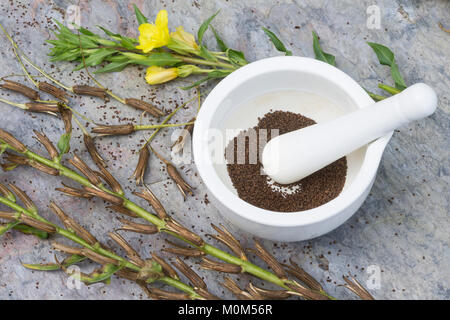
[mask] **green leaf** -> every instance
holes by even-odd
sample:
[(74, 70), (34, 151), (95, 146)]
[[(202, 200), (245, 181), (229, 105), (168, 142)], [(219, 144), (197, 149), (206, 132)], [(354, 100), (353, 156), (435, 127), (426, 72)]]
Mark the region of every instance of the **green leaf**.
[(108, 56), (113, 54), (117, 52), (116, 50), (112, 49), (103, 48), (101, 49), (97, 49), (96, 52), (90, 55), (85, 59), (84, 63), (82, 62), (75, 68), (74, 69), (75, 72), (84, 68), (84, 64), (86, 67), (95, 66), (103, 62), (104, 59)]
[(182, 62), (180, 59), (175, 57), (171, 54), (167, 52), (156, 52), (149, 55), (148, 56), (144, 55), (126, 52), (123, 52), (122, 55), (128, 57), (131, 64), (132, 63), (150, 66), (171, 66), (176, 64)]
[(15, 225), (14, 229), (17, 230), (22, 233), (29, 235), (33, 235), (41, 239), (48, 239), (49, 235), (47, 232), (46, 232), (30, 226), (22, 224), (20, 224), (16, 226)]
[(211, 28), (214, 34), (217, 44), (219, 48), (222, 52), (226, 52), (228, 48), (227, 46), (221, 38), (215, 29), (211, 25)]
[(209, 61), (216, 62), (217, 62), (217, 58), (209, 52), (209, 50), (203, 45), (201, 45), (200, 48), (200, 56)]
[(336, 66), (335, 60), (335, 56), (332, 55), (323, 51), (320, 45), (318, 35), (314, 31), (312, 32), (313, 36), (313, 47), (316, 59), (327, 63), (331, 65)]
[(271, 31), (264, 27), (262, 28), (273, 44), (278, 51), (283, 52), (284, 52), (286, 56), (291, 56), (292, 54), (292, 52), (288, 50), (278, 37)]
[(64, 133), (60, 138), (57, 144), (58, 149), (60, 153), (60, 156), (67, 153), (70, 149), (70, 144), (71, 134), (69, 133)]
[(218, 78), (222, 78), (230, 74), (232, 72), (230, 71), (226, 71), (217, 70), (210, 72), (207, 76), (197, 81), (191, 85), (186, 87), (181, 87), (182, 90), (188, 90), (198, 86), (199, 85), (209, 80)]
[(219, 9), (218, 11), (201, 24), (201, 25), (198, 30), (197, 36), (198, 40), (198, 43), (201, 44), (202, 42), (204, 33), (205, 33), (209, 26), (211, 22), (217, 15), (220, 11)]
[(20, 224), (20, 221), (12, 221), (14, 222), (10, 222), (4, 225), (0, 225), (0, 236), (1, 236), (11, 229)]
[(67, 268), (72, 265), (85, 260), (86, 258), (87, 257), (76, 255), (72, 255), (67, 258), (60, 264), (55, 263), (43, 264), (28, 264), (22, 263), (22, 265), (26, 268), (34, 270), (45, 271), (51, 271), (60, 270), (62, 265), (63, 267)]
[(394, 81), (396, 89), (402, 90), (406, 88), (405, 82), (399, 71), (398, 66), (395, 60), (395, 56), (393, 52), (387, 47), (383, 45), (376, 43), (370, 42), (366, 42), (374, 51), (377, 56), (380, 64), (388, 66), (391, 68), (391, 75)]
[(243, 52), (234, 50), (229, 48), (226, 52), (227, 56), (234, 65), (241, 66), (248, 64), (248, 61), (246, 60)]
[(112, 62), (108, 64), (102, 68), (94, 72), (95, 74), (113, 72), (117, 72), (122, 71), (129, 63), (130, 65), (130, 61), (126, 60), (127, 61), (120, 61)]
[(146, 23), (148, 23), (148, 22), (147, 18), (146, 18), (135, 4), (133, 4), (134, 9), (137, 20), (139, 25)]

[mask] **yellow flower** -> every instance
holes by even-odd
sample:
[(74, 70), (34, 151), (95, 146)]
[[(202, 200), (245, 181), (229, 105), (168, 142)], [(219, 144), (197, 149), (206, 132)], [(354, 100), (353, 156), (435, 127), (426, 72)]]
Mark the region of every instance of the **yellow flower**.
[(199, 47), (197, 43), (194, 36), (190, 33), (186, 32), (182, 26), (180, 26), (175, 30), (177, 31), (170, 33), (171, 40), (175, 40), (178, 42), (188, 46), (189, 47), (196, 50), (200, 48)]
[(178, 77), (179, 73), (177, 68), (164, 68), (156, 66), (152, 66), (147, 69), (145, 80), (151, 85), (154, 85), (164, 83), (172, 80)]
[(161, 10), (158, 14), (154, 24), (145, 23), (140, 25), (139, 28), (140, 35), (139, 36), (139, 44), (136, 48), (141, 50), (145, 53), (149, 52), (155, 48), (161, 47), (167, 45), (169, 42), (170, 38), (168, 26), (168, 15), (166, 10)]

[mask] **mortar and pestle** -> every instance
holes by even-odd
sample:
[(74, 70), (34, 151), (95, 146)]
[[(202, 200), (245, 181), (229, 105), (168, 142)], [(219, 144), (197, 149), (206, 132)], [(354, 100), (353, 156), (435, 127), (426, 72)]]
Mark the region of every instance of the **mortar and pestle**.
[[(206, 98), (198, 115), (193, 135), (193, 152), (198, 171), (209, 191), (210, 199), (224, 217), (240, 228), (259, 237), (277, 241), (299, 241), (315, 238), (337, 228), (354, 214), (365, 200), (373, 184), (383, 152), (395, 129), (409, 122), (431, 115), (437, 107), (437, 98), (433, 89), (424, 84), (415, 84), (396, 95), (376, 103), (369, 96), (361, 86), (345, 73), (330, 65), (313, 59), (300, 57), (276, 57), (257, 61), (239, 69), (221, 81)], [(223, 151), (227, 142), (235, 136), (229, 134), (231, 129), (236, 133), (256, 125), (258, 119), (268, 112), (278, 110), (295, 112), (317, 121), (315, 125), (278, 136), (267, 143), (262, 153), (262, 162), (265, 173), (278, 183), (285, 184), (295, 182), (313, 173), (343, 156), (347, 157), (347, 176), (343, 190), (336, 198), (316, 208), (299, 212), (278, 212), (262, 209), (252, 205), (239, 198), (228, 176)]]

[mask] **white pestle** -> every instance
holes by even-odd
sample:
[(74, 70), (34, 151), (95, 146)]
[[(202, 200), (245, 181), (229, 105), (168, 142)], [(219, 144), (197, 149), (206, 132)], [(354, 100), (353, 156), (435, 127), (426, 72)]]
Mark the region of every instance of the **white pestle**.
[(264, 170), (272, 179), (281, 184), (289, 184), (300, 180), (330, 164), (340, 158), (405, 124), (431, 115), (437, 107), (437, 97), (435, 91), (429, 86), (423, 83), (418, 83), (407, 88), (400, 93), (376, 103), (326, 122), (317, 124), (281, 135), (268, 142), (263, 151), (262, 160)]

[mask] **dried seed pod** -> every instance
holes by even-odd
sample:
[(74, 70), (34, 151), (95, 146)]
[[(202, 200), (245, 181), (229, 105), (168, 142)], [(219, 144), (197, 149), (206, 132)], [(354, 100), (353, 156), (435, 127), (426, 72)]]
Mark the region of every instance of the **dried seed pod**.
[(125, 135), (133, 133), (135, 129), (133, 124), (125, 124), (123, 125), (98, 125), (92, 129), (92, 132), (101, 135), (99, 136), (118, 135)]
[(101, 184), (101, 182), (99, 178), (94, 172), (91, 168), (89, 168), (85, 162), (79, 157), (75, 154), (74, 155), (73, 159), (68, 159), (69, 163), (71, 164), (76, 168), (93, 184), (97, 186)]
[(159, 232), (158, 228), (157, 227), (153, 225), (143, 224), (136, 223), (125, 219), (119, 218), (119, 221), (123, 224), (121, 228), (119, 230), (129, 231), (144, 234), (154, 234)]
[(33, 102), (35, 103), (25, 103), (25, 105), (28, 111), (33, 112), (44, 113), (48, 113), (56, 116), (59, 111), (58, 108), (59, 107), (55, 104), (49, 104), (37, 102)]
[(234, 274), (242, 273), (243, 271), (242, 267), (241, 266), (228, 263), (220, 262), (209, 259), (203, 256), (200, 266), (205, 269), (210, 270), (227, 273)]
[(67, 195), (76, 197), (85, 198), (89, 199), (93, 197), (93, 195), (86, 192), (86, 191), (68, 186), (63, 183), (64, 188), (55, 188), (55, 190), (57, 190), (66, 194)]
[(138, 273), (127, 269), (122, 269), (114, 273), (119, 277), (121, 277), (131, 281), (137, 281), (138, 279)]
[(111, 194), (98, 188), (84, 187), (84, 190), (93, 195), (111, 203), (115, 205), (121, 206), (122, 205), (124, 200), (120, 197)]
[(108, 257), (104, 256), (89, 249), (85, 248), (82, 248), (84, 249), (81, 249), (81, 255), (82, 255), (93, 261), (103, 265), (110, 263), (111, 264), (118, 265), (119, 263), (118, 261)]
[(112, 191), (121, 195), (125, 194), (124, 193), (122, 188), (120, 184), (105, 167), (101, 166), (98, 168), (102, 171), (100, 172), (96, 172), (110, 187)]
[(303, 283), (309, 288), (318, 291), (323, 291), (323, 288), (320, 283), (309, 274), (302, 268), (297, 264), (290, 258), (291, 265), (282, 264), (283, 267), (285, 267), (286, 271), (290, 274), (294, 276)]
[(68, 103), (67, 95), (66, 91), (51, 84), (46, 82), (39, 82), (38, 85), (39, 90), (40, 90), (49, 94), (67, 103)]
[(73, 255), (83, 255), (82, 250), (81, 248), (73, 247), (69, 246), (56, 242), (52, 242), (52, 246), (55, 250), (67, 253)]
[(139, 185), (144, 182), (144, 176), (148, 165), (148, 161), (150, 154), (150, 153), (146, 144), (144, 147), (140, 149), (139, 154), (138, 162), (135, 171), (134, 171), (132, 176), (135, 180), (136, 181), (136, 185)]
[(30, 166), (42, 172), (50, 175), (57, 176), (59, 175), (59, 170), (52, 168), (35, 161), (30, 160), (28, 163)]
[(158, 118), (164, 115), (164, 112), (152, 104), (145, 102), (142, 100), (131, 98), (126, 98), (125, 100), (125, 104), (132, 107), (149, 113)]
[(250, 281), (246, 286), (245, 288), (246, 292), (247, 292), (251, 295), (254, 300), (262, 300), (267, 299), (267, 298), (261, 295), (255, 288)]
[(135, 195), (144, 199), (150, 204), (157, 214), (160, 219), (165, 219), (169, 218), (169, 217), (166, 211), (160, 202), (147, 186), (145, 190), (144, 188), (141, 193), (137, 192), (133, 192)]
[(15, 164), (22, 165), (28, 165), (29, 163), (29, 159), (19, 155), (8, 153), (10, 152), (5, 152), (5, 159), (10, 162)]
[(187, 122), (192, 123), (185, 126), (177, 140), (175, 141), (171, 147), (173, 152), (176, 153), (180, 152), (183, 148), (186, 142), (187, 137), (192, 134), (193, 129), (195, 124), (190, 122), (195, 122), (196, 118), (194, 117), (189, 121)]
[(57, 150), (53, 144), (50, 140), (46, 135), (35, 130), (32, 131), (35, 133), (35, 137), (45, 148), (52, 159), (53, 159), (57, 158), (59, 154)]
[(23, 204), (29, 211), (35, 212), (38, 210), (37, 209), (35, 205), (25, 192), (13, 184), (9, 183), (8, 186), (19, 198)]
[(109, 235), (111, 239), (115, 242), (122, 248), (123, 248), (130, 260), (138, 266), (144, 266), (145, 262), (144, 261), (140, 256), (137, 251), (134, 250), (122, 236), (116, 233), (110, 231)]
[(255, 254), (267, 264), (274, 272), (280, 279), (287, 279), (287, 275), (286, 272), (281, 265), (256, 239), (254, 239), (256, 250), (250, 249), (248, 250)]
[(185, 247), (174, 243), (166, 239), (165, 241), (175, 247), (167, 248), (163, 248), (162, 250), (166, 252), (172, 253), (178, 255), (188, 257), (201, 257), (206, 255), (206, 253), (198, 249)]
[(202, 238), (198, 235), (192, 232), (186, 228), (182, 226), (176, 221), (172, 219), (166, 223), (165, 229), (170, 232), (172, 232), (176, 234), (185, 239), (196, 246), (200, 247), (204, 245), (204, 242)]
[(84, 85), (76, 85), (72, 87), (73, 92), (76, 94), (81, 95), (85, 95), (94, 96), (105, 99), (107, 95), (106, 89)]
[(219, 300), (221, 299), (212, 294), (207, 290), (205, 288), (201, 288), (197, 287), (193, 289), (195, 290), (194, 291), (205, 299), (208, 300)]
[(5, 197), (14, 202), (16, 201), (14, 194), (10, 191), (7, 187), (0, 183), (0, 193)]
[(266, 299), (271, 299), (271, 300), (275, 299), (279, 300), (280, 299), (285, 299), (291, 296), (290, 295), (287, 290), (269, 290), (260, 288), (256, 286), (249, 282), (246, 288), (248, 292), (254, 296), (258, 295)]
[(147, 293), (152, 299), (165, 300), (191, 300), (190, 296), (186, 293), (171, 292), (156, 288), (152, 288), (150, 291), (149, 289)]
[(162, 268), (165, 274), (174, 279), (179, 280), (179, 277), (177, 273), (163, 258), (159, 257), (156, 253), (152, 253), (152, 259), (160, 265), (161, 265)]
[(330, 299), (326, 296), (318, 292), (305, 287), (294, 281), (293, 280), (294, 284), (286, 284), (286, 286), (290, 288), (289, 294), (292, 295), (296, 295), (308, 300), (328, 300)]
[(77, 235), (83, 239), (88, 243), (91, 245), (95, 245), (98, 241), (95, 237), (72, 218), (67, 215), (63, 210), (52, 201), (51, 201), (49, 206), (53, 213), (55, 213), (59, 218), (66, 228), (73, 230)]
[(0, 87), (6, 89), (19, 93), (31, 99), (32, 100), (38, 100), (40, 99), (39, 94), (37, 91), (24, 85), (14, 81), (8, 80), (2, 80), (5, 82), (2, 84), (0, 84)]
[(139, 217), (137, 214), (130, 210), (126, 208), (120, 206), (112, 205), (110, 206), (108, 206), (107, 209), (110, 209), (125, 215), (133, 218), (137, 218)]
[(155, 154), (166, 166), (167, 173), (176, 184), (185, 199), (186, 197), (186, 193), (190, 194), (191, 195), (193, 194), (192, 187), (182, 178), (180, 174), (177, 170), (174, 165), (164, 158), (158, 153), (150, 147), (150, 148)]
[(249, 293), (239, 288), (239, 287), (235, 281), (228, 277), (225, 277), (225, 282), (224, 280), (223, 286), (235, 295), (238, 299), (243, 300), (255, 300), (253, 296)]
[(25, 215), (21, 215), (20, 219), (19, 219), (21, 222), (30, 226), (49, 233), (53, 233), (56, 232), (56, 228), (49, 224), (35, 219)]
[(13, 212), (0, 211), (0, 219), (11, 220), (16, 220), (15, 213)]
[(347, 284), (341, 285), (354, 293), (363, 300), (375, 300), (373, 296), (354, 278), (350, 276), (346, 277), (347, 276), (343, 276), (343, 278), (346, 283)]
[(223, 243), (231, 249), (236, 255), (240, 257), (240, 259), (246, 261), (248, 260), (245, 254), (244, 250), (241, 246), (238, 240), (222, 225), (221, 224), (222, 229), (218, 227), (213, 224), (210, 225), (219, 233), (217, 236), (212, 235), (214, 238)]
[(61, 103), (58, 103), (58, 110), (61, 117), (64, 123), (66, 133), (71, 134), (72, 132), (72, 111), (66, 107)]
[(182, 274), (186, 276), (194, 287), (197, 288), (207, 289), (206, 283), (205, 283), (197, 273), (195, 273), (193, 269), (189, 267), (186, 263), (177, 257), (176, 258), (176, 262), (172, 262), (172, 263)]
[(91, 158), (97, 166), (98, 168), (107, 166), (104, 160), (100, 155), (95, 146), (93, 138), (89, 135), (85, 134), (83, 136), (84, 143), (89, 154), (90, 154)]
[(12, 135), (6, 131), (0, 129), (0, 140), (1, 140), (8, 144), (13, 148), (19, 152), (22, 153), (26, 152), (27, 150), (26, 146)]

